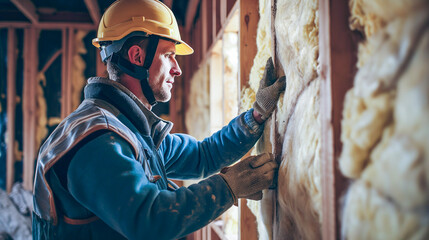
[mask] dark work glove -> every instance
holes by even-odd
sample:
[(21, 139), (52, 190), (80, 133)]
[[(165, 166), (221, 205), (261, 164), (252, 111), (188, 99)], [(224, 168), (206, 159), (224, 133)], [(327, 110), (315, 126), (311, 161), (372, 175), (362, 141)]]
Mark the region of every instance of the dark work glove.
[(261, 119), (265, 121), (265, 120), (269, 118), (275, 108), (277, 102), (281, 92), (285, 91), (286, 85), (286, 77), (284, 76), (276, 79), (276, 73), (271, 56), (267, 61), (263, 77), (260, 82), (259, 88), (256, 94), (256, 100), (253, 106), (254, 109), (261, 115)]
[(272, 185), (274, 177), (278, 167), (277, 163), (275, 162), (272, 154), (265, 153), (257, 156), (251, 156), (243, 160), (232, 166), (223, 168), (220, 174), (227, 184), (234, 198), (234, 204), (237, 204), (239, 198), (245, 198), (254, 200), (258, 200), (262, 199), (262, 190), (266, 189)]

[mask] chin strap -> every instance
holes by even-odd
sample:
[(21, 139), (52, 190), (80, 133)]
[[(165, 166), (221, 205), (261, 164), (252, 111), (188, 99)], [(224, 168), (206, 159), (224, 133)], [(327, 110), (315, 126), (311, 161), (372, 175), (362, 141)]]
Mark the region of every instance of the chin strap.
[(157, 103), (152, 90), (149, 84), (149, 69), (153, 61), (154, 56), (159, 42), (159, 37), (155, 35), (150, 35), (148, 38), (148, 44), (146, 49), (146, 53), (145, 60), (143, 66), (139, 66), (131, 63), (120, 56), (116, 52), (112, 54), (111, 62), (115, 64), (125, 73), (135, 78), (140, 80), (140, 84), (144, 95), (149, 103), (154, 107)]

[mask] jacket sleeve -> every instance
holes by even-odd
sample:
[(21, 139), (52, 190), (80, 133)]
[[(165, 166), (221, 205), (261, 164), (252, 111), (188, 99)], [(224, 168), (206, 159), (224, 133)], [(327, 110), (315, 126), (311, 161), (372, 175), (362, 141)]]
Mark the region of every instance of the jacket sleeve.
[(198, 141), (194, 138), (185, 134), (172, 134), (168, 135), (162, 144), (160, 149), (164, 157), (166, 170), (168, 177), (178, 179), (192, 179), (210, 176), (210, 175), (219, 171), (222, 167), (227, 166), (235, 162), (245, 154), (252, 148), (263, 132), (263, 125), (259, 125), (253, 118), (253, 108), (235, 118), (226, 126), (211, 136), (202, 141)]
[(124, 140), (114, 133), (109, 132), (97, 137), (84, 145), (77, 151), (70, 163), (67, 173), (67, 187), (74, 198), (81, 204), (96, 215), (111, 227), (129, 239), (175, 239), (190, 233), (202, 227), (215, 219), (233, 204), (233, 199), (223, 179), (218, 174), (196, 184), (192, 185), (187, 188), (182, 187), (174, 191), (160, 190), (156, 184), (149, 182), (142, 167), (133, 155), (130, 145)]

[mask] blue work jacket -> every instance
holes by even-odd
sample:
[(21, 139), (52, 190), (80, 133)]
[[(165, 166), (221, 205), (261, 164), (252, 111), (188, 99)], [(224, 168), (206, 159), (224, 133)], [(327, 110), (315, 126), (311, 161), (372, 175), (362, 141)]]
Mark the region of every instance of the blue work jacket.
[[(245, 154), (255, 143), (263, 131), (263, 126), (254, 121), (251, 110), (237, 117), (221, 130), (200, 142), (187, 134), (170, 134), (172, 123), (162, 120), (149, 110), (125, 87), (114, 81), (102, 78), (90, 78), (85, 89), (85, 99), (80, 106), (57, 127), (41, 147), (38, 158), (35, 177), (34, 194), (33, 235), (34, 239), (175, 239), (188, 234), (204, 226), (218, 217), (233, 204), (233, 197), (223, 178), (216, 174), (222, 167), (232, 164)], [(173, 188), (166, 177), (176, 179), (206, 179), (187, 187)]]

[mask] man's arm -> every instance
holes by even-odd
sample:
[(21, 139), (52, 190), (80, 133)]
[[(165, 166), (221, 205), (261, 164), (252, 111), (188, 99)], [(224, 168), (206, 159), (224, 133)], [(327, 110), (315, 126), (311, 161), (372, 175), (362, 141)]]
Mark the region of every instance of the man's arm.
[(160, 150), (164, 156), (167, 175), (171, 178), (182, 179), (200, 178), (209, 176), (214, 173), (218, 172), (221, 168), (229, 165), (235, 162), (245, 154), (252, 148), (263, 132), (263, 125), (257, 123), (253, 116), (253, 110), (249, 110), (234, 119), (226, 126), (211, 136), (202, 141), (198, 141), (194, 138), (185, 134), (172, 134), (168, 135), (162, 144)]
[(149, 182), (140, 163), (135, 158), (129, 144), (114, 133), (106, 133), (87, 143), (77, 152), (71, 161), (67, 173), (67, 187), (71, 194), (79, 203), (99, 217), (108, 225), (129, 239), (174, 239), (197, 230), (216, 218), (233, 204), (233, 196), (223, 178), (219, 174), (186, 188), (181, 188), (175, 191), (159, 190), (156, 184)]
[(161, 148), (164, 154), (166, 169), (169, 177), (176, 178), (196, 178), (208, 176), (223, 167), (233, 163), (245, 154), (256, 143), (263, 131), (263, 123), (270, 117), (276, 106), (279, 97), (286, 87), (286, 77), (276, 78), (276, 72), (271, 58), (269, 58), (266, 64), (264, 75), (260, 82), (259, 88), (256, 94), (256, 100), (254, 104), (254, 108), (242, 115), (232, 120), (229, 124), (220, 131), (200, 142), (186, 135), (168, 135)]

